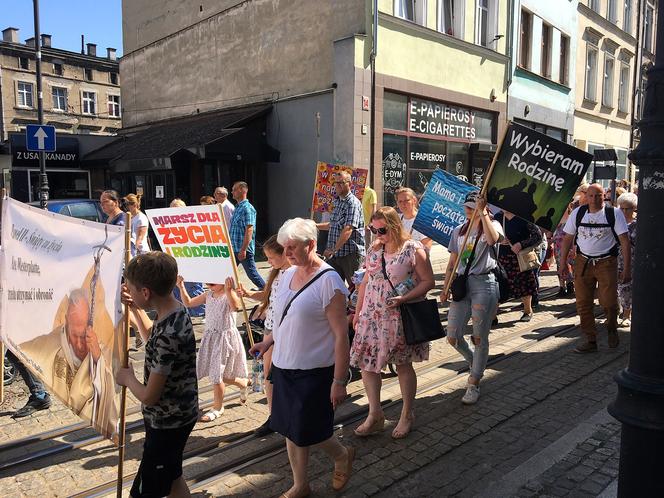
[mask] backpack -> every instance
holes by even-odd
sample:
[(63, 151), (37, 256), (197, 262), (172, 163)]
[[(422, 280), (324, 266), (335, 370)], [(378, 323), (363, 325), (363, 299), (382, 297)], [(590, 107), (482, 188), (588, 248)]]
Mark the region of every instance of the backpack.
[(605, 255), (617, 256), (620, 241), (615, 229), (615, 208), (606, 206), (604, 207), (607, 223), (598, 224), (582, 223), (583, 218), (589, 209), (588, 205), (583, 205), (579, 207), (576, 216), (576, 232), (574, 240), (574, 243), (579, 253), (583, 254), (580, 250), (577, 242), (578, 236), (578, 231), (579, 227), (604, 228), (610, 228), (616, 242), (612, 249)]

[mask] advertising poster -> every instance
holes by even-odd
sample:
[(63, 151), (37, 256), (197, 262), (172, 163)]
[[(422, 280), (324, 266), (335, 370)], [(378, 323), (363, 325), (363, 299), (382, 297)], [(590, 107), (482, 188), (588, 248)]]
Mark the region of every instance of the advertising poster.
[(510, 212), (547, 230), (551, 231), (557, 226), (566, 208), (583, 178), (592, 160), (593, 155), (516, 123), (510, 123), (487, 187), (487, 198), (489, 203)]
[(312, 212), (332, 212), (333, 208), (333, 202), (335, 198), (334, 181), (334, 175), (342, 171), (345, 171), (351, 174), (351, 192), (361, 201), (368, 178), (368, 170), (359, 168), (354, 168), (350, 166), (318, 162), (317, 166), (316, 181), (314, 188), (312, 207)]
[(231, 247), (226, 235), (218, 205), (205, 205), (145, 210), (150, 224), (162, 250), (177, 260), (179, 273), (187, 282), (224, 283), (226, 278), (234, 276), (231, 258)]
[(2, 206), (2, 249), (0, 253), (0, 335), (4, 343), (45, 385), (48, 391), (63, 401), (75, 414), (88, 421), (104, 436), (116, 441), (120, 398), (120, 389), (115, 383), (114, 371), (120, 366), (122, 313), (120, 290), (124, 256), (124, 228), (81, 220), (41, 210), (7, 198)]
[(435, 170), (421, 201), (418, 212), (413, 225), (414, 229), (446, 247), (449, 245), (452, 232), (456, 227), (466, 221), (463, 203), (466, 195), (470, 192), (478, 189), (478, 188), (461, 180), (455, 176), (442, 170)]

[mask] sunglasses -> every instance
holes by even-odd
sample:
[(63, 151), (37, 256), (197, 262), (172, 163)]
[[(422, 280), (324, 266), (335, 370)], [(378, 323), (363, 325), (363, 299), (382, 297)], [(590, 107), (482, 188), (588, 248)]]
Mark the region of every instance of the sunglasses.
[(386, 227), (376, 228), (371, 225), (369, 225), (369, 227), (370, 231), (374, 234), (384, 235), (387, 234), (388, 230)]

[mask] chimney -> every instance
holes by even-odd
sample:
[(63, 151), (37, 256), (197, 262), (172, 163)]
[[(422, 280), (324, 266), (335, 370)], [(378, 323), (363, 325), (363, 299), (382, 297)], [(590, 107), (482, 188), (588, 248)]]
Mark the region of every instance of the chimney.
[(19, 38), (18, 34), (19, 32), (18, 28), (8, 27), (2, 31), (3, 37), (3, 42), (19, 43)]
[(35, 38), (33, 37), (26, 39), (25, 42), (26, 45), (31, 47), (35, 47)]
[(41, 43), (42, 47), (47, 48), (51, 48), (51, 40), (52, 36), (49, 34), (41, 34)]
[(117, 59), (116, 54), (116, 49), (114, 48), (109, 47), (105, 50), (107, 50), (107, 58), (110, 60), (114, 61)]
[(90, 43), (88, 43), (86, 44), (87, 48), (87, 55), (90, 56), (96, 57), (96, 44)]

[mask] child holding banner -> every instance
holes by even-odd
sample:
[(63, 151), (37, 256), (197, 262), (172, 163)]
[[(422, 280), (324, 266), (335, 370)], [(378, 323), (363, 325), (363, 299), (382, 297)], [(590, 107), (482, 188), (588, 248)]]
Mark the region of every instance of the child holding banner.
[(214, 392), (213, 407), (200, 418), (201, 422), (210, 422), (220, 417), (224, 411), (223, 403), (226, 384), (234, 385), (241, 389), (240, 402), (246, 403), (249, 384), (245, 351), (240, 334), (236, 326), (234, 313), (242, 307), (234, 286), (233, 278), (227, 278), (225, 284), (207, 283), (209, 291), (191, 299), (185, 287), (183, 278), (178, 276), (177, 284), (181, 294), (183, 304), (187, 307), (195, 307), (205, 303), (205, 328), (197, 358), (197, 375), (199, 380), (207, 376), (213, 385)]

